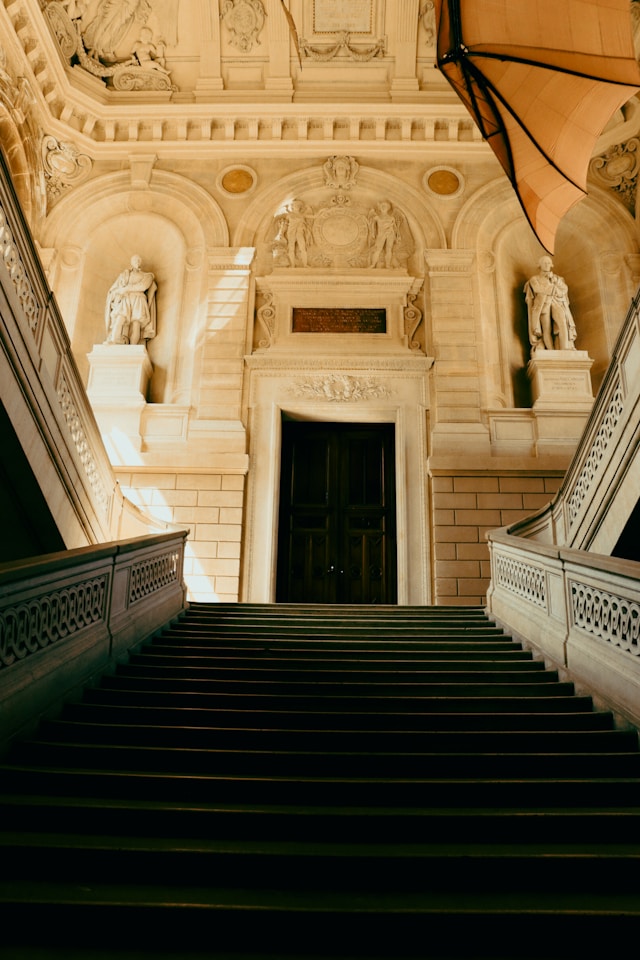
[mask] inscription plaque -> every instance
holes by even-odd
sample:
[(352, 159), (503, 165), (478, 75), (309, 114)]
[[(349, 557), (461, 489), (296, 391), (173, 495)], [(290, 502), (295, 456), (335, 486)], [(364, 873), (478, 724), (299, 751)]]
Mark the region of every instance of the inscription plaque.
[(382, 308), (297, 308), (293, 307), (292, 333), (338, 333), (375, 334), (386, 333), (386, 310)]
[(352, 33), (370, 33), (372, 29), (373, 7), (372, 0), (314, 0), (313, 15), (313, 27), (314, 33), (340, 32), (345, 31)]

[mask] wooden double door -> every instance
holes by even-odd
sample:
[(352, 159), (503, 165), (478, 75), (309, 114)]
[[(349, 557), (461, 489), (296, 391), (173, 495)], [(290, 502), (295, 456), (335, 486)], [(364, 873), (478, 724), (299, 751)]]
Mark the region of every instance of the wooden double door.
[(276, 598), (278, 602), (366, 604), (397, 603), (395, 469), (394, 424), (349, 424), (284, 421), (283, 427)]

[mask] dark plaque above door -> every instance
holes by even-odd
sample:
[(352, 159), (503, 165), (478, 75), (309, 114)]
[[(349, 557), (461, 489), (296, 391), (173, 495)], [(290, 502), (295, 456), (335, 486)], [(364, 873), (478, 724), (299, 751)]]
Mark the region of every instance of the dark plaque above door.
[(375, 334), (386, 333), (386, 310), (382, 308), (299, 308), (293, 307), (292, 333), (338, 333)]

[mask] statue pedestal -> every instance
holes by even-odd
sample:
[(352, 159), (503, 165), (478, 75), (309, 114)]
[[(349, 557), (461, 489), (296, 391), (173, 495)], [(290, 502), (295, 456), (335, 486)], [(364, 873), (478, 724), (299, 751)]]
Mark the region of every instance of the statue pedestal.
[(138, 450), (142, 446), (140, 426), (142, 413), (146, 405), (146, 396), (153, 369), (145, 345), (97, 344), (88, 356), (90, 369), (87, 393), (105, 441), (115, 430), (125, 435)]
[(590, 371), (593, 361), (586, 351), (564, 350), (544, 350), (536, 352), (528, 364), (527, 373), (531, 383), (538, 455), (547, 454), (572, 454), (581, 436), (593, 403), (593, 394)]
[(568, 350), (537, 350), (527, 366), (527, 373), (531, 382), (534, 410), (544, 409), (553, 410), (590, 411), (593, 401), (593, 392), (591, 383), (590, 372), (593, 362), (586, 351)]

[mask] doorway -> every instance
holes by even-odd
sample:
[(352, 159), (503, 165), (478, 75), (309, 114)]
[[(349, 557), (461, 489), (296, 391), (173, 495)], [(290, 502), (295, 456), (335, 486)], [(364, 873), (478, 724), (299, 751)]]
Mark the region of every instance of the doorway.
[(282, 447), (276, 597), (277, 602), (365, 604), (393, 604), (397, 602), (395, 460), (395, 429), (392, 423), (372, 424), (328, 423), (284, 420), (282, 426)]

